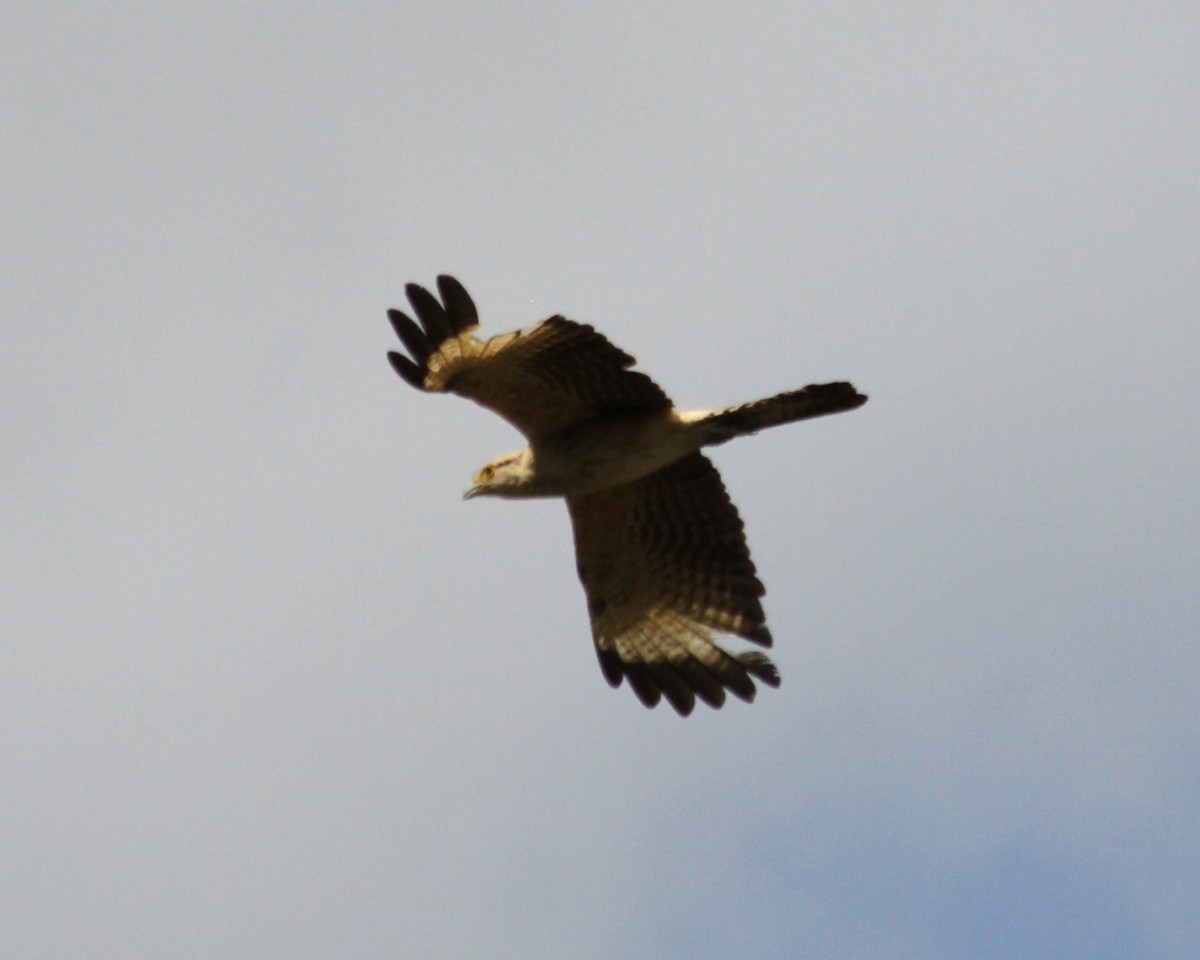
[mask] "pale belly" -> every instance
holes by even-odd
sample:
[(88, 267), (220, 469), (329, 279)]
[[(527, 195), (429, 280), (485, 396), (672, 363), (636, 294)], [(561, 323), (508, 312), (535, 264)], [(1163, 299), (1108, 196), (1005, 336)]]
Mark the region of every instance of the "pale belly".
[(556, 495), (592, 493), (638, 480), (699, 449), (702, 444), (700, 436), (689, 424), (670, 414), (600, 419), (571, 429), (533, 446), (539, 487)]

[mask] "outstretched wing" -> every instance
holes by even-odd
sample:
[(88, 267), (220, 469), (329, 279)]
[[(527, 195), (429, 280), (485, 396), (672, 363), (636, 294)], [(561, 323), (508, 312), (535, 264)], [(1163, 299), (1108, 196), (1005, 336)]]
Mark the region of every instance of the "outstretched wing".
[(387, 355), (398, 374), (419, 390), (457, 393), (493, 410), (533, 440), (548, 436), (573, 424), (593, 417), (665, 410), (673, 406), (664, 392), (645, 374), (628, 370), (636, 361), (590, 327), (556, 315), (522, 330), (483, 340), (477, 339), (478, 316), (474, 303), (462, 285), (452, 277), (443, 275), (437, 281), (442, 301), (418, 284), (408, 284), (405, 291), (420, 324), (399, 310), (389, 310), (389, 318), (411, 357), (394, 351)]
[(566, 498), (574, 530), (579, 575), (587, 598), (595, 645), (603, 674), (613, 687), (626, 678), (643, 704), (654, 707), (663, 695), (682, 716), (691, 712), (697, 696), (715, 708), (723, 705), (726, 689), (748, 702), (755, 697), (754, 677), (774, 687), (781, 681), (773, 664), (761, 653), (730, 654), (716, 643), (717, 634), (731, 634), (768, 647), (771, 643), (760, 601), (764, 591), (748, 552), (742, 522), (714, 465), (701, 453), (694, 453), (638, 481), (598, 493)]

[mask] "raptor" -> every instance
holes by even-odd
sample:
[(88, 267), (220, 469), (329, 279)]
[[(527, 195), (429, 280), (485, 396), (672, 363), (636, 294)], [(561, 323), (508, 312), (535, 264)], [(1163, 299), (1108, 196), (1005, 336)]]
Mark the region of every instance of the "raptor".
[(767, 649), (772, 642), (760, 600), (765, 593), (750, 557), (741, 520), (715, 467), (700, 449), (781, 424), (854, 409), (868, 400), (847, 382), (811, 385), (764, 399), (716, 410), (680, 411), (646, 374), (630, 369), (636, 361), (589, 326), (556, 315), (524, 329), (481, 340), (476, 305), (457, 279), (438, 276), (438, 296), (414, 283), (405, 288), (415, 318), (393, 309), (388, 317), (408, 353), (388, 353), (394, 371), (420, 391), (457, 393), (499, 414), (527, 437), (527, 447), (492, 460), (479, 471), (464, 497), (562, 497), (573, 525), (578, 574), (586, 596), (594, 643), (603, 675), (614, 688), (626, 680), (642, 703), (653, 708), (664, 696), (680, 715), (689, 715), (697, 698), (718, 709), (729, 692), (748, 702), (756, 695), (755, 679), (775, 688), (780, 682), (778, 671), (761, 649), (731, 652), (718, 641), (728, 635)]

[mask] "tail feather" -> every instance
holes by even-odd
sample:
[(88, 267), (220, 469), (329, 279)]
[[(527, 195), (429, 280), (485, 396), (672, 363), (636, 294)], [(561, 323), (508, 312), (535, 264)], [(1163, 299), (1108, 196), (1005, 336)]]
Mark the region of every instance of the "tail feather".
[(719, 444), (738, 436), (748, 435), (773, 426), (854, 409), (864, 404), (868, 398), (858, 393), (849, 382), (836, 382), (827, 384), (816, 384), (763, 399), (712, 412), (699, 421), (706, 435), (712, 436), (706, 444)]

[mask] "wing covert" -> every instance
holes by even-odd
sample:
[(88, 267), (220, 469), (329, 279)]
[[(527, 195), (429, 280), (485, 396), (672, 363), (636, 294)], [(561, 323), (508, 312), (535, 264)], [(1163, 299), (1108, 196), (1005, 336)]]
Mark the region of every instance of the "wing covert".
[(468, 293), (454, 277), (438, 276), (439, 299), (418, 284), (407, 284), (406, 293), (417, 320), (396, 309), (388, 311), (389, 318), (408, 355), (393, 351), (387, 355), (394, 369), (406, 382), (423, 391), (458, 393), (498, 413), (532, 440), (547, 436), (578, 422), (594, 417), (671, 409), (671, 400), (646, 374), (629, 369), (636, 361), (589, 326), (555, 316), (524, 329), (482, 340), (477, 337), (478, 313)]

